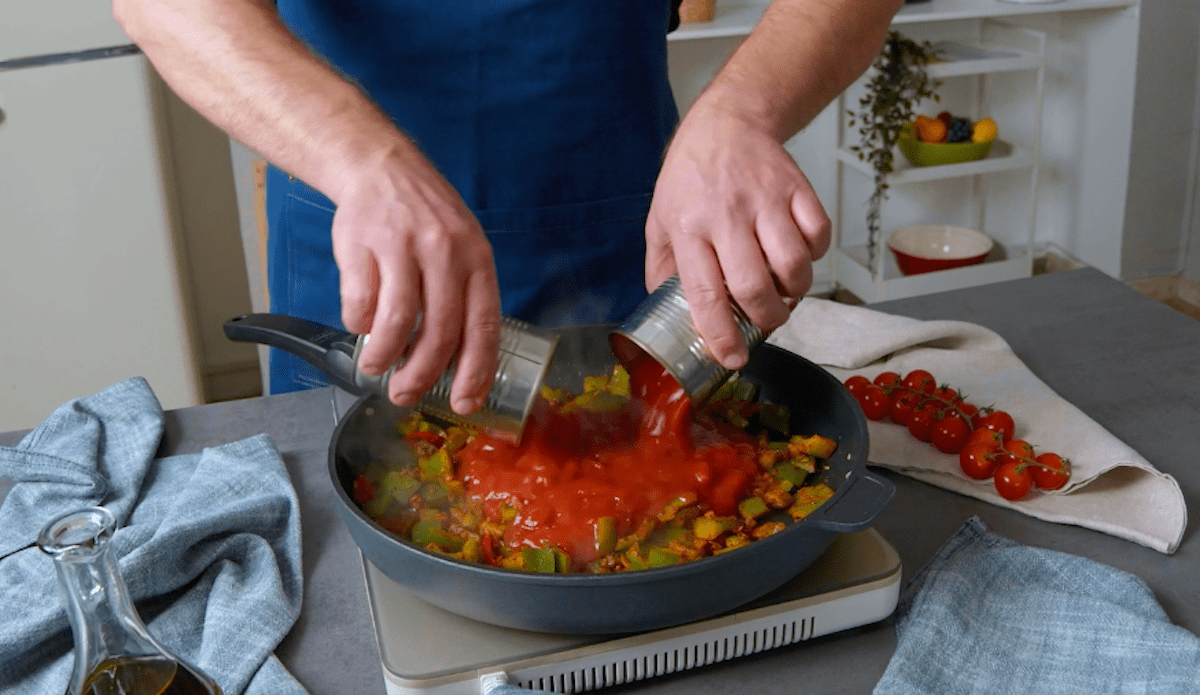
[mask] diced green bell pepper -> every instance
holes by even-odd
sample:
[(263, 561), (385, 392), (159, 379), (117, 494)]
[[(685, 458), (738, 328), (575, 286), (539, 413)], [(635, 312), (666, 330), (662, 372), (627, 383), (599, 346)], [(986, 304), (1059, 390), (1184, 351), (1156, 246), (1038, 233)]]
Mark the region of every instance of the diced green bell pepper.
[(802, 451), (813, 457), (824, 459), (830, 458), (836, 449), (836, 441), (816, 434), (806, 437), (795, 436), (790, 439), (791, 443), (799, 445)]
[(431, 455), (420, 460), (419, 464), (422, 474), (426, 479), (439, 480), (443, 480), (451, 478), (453, 474), (453, 466), (449, 455), (444, 448), (439, 450)]
[(610, 553), (615, 549), (617, 541), (617, 529), (615, 517), (605, 516), (597, 519), (594, 526), (595, 539), (597, 552), (602, 555), (606, 555)]
[(659, 548), (653, 548), (649, 550), (647, 561), (648, 567), (661, 567), (681, 563), (681, 558), (678, 554)]
[(768, 513), (769, 509), (765, 501), (758, 497), (749, 497), (738, 503), (738, 510), (742, 517), (748, 519), (752, 519), (760, 517)]
[(795, 520), (802, 519), (810, 514), (834, 494), (834, 490), (823, 484), (817, 484), (803, 487), (796, 491), (793, 504), (788, 508), (788, 514)]
[(461, 551), (466, 540), (442, 529), (439, 522), (432, 520), (420, 520), (414, 526), (412, 532), (412, 542), (418, 546), (425, 547), (432, 544), (453, 553)]
[(585, 394), (606, 391), (611, 378), (607, 375), (599, 376), (585, 376), (583, 389)]
[(644, 541), (646, 546), (665, 547), (676, 541), (684, 541), (688, 540), (692, 530), (676, 525), (665, 525), (655, 529)]
[(609, 383), (609, 390), (614, 394), (626, 397), (630, 397), (631, 393), (630, 388), (630, 377), (628, 372), (621, 366), (617, 365), (613, 371), (612, 377)]
[(457, 426), (453, 426), (446, 429), (444, 450), (449, 453), (454, 453), (463, 447), (471, 437), (471, 432), (462, 427)]
[(630, 549), (625, 555), (629, 570), (640, 570), (647, 569), (649, 566), (646, 560), (642, 558), (635, 547)]
[(564, 390), (546, 386), (542, 386), (540, 394), (543, 399), (553, 404), (562, 404), (571, 398), (572, 394)]
[(388, 507), (395, 501), (407, 506), (409, 499), (419, 490), (420, 484), (413, 476), (397, 471), (390, 471), (385, 473), (379, 483), (374, 499), (363, 506), (363, 511), (370, 517), (379, 517), (386, 513)]
[(699, 499), (695, 492), (688, 491), (680, 494), (665, 504), (656, 517), (661, 521), (666, 522), (672, 520), (683, 507), (693, 504)]
[(556, 573), (569, 573), (571, 570), (571, 557), (564, 551), (556, 547), (552, 548)]
[(557, 564), (554, 549), (545, 547), (541, 548), (531, 548), (527, 547), (522, 549), (522, 553), (524, 561), (524, 570), (532, 572), (555, 573)]
[(780, 481), (786, 481), (797, 487), (803, 484), (808, 475), (808, 471), (799, 466), (794, 461), (790, 460), (775, 465), (771, 470), (773, 476)]
[(449, 498), (449, 491), (443, 486), (436, 483), (427, 483), (420, 488), (419, 493), (422, 499), (429, 505), (440, 505), (446, 502)]
[(627, 398), (605, 391), (590, 391), (577, 397), (563, 407), (562, 412), (569, 412), (578, 409), (594, 412), (614, 412), (620, 410), (627, 403)]
[(693, 524), (693, 532), (696, 537), (705, 540), (714, 540), (735, 527), (737, 523), (736, 519), (729, 517), (700, 517), (695, 520)]

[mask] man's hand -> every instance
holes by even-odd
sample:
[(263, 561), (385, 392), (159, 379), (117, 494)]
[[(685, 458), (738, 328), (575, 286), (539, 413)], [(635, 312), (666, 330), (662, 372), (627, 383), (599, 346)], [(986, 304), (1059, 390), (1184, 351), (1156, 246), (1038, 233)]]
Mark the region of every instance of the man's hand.
[(415, 149), (357, 167), (336, 198), (337, 208), (332, 229), (334, 254), (340, 270), (343, 320), (349, 331), (372, 336), (360, 357), (359, 366), (366, 374), (380, 374), (396, 361), (404, 360), (389, 382), (389, 397), (396, 405), (411, 406), (430, 388), (457, 354), (456, 376), (450, 393), (454, 411), (464, 416), (478, 409), (492, 384), (497, 362), (500, 325), (500, 299), (490, 244), (472, 213), (447, 181)]
[(332, 232), (335, 258), (340, 270), (344, 322), (349, 330), (373, 336), (359, 359), (364, 372), (379, 374), (402, 357), (406, 361), (389, 382), (393, 402), (413, 405), (457, 355), (456, 377), (451, 390), (451, 407), (464, 415), (477, 409), (493, 380), (498, 353), (500, 314), (497, 282), (490, 245), (458, 194), (368, 97), (306, 48), (282, 23), (272, 2), (236, 0), (113, 0), (114, 14), (127, 34), (139, 45), (174, 90), (209, 120), (260, 154), (328, 196), (337, 205)]
[(671, 144), (657, 182), (647, 224), (646, 280), (650, 291), (677, 272), (696, 326), (714, 356), (728, 369), (741, 368), (748, 358), (747, 347), (734, 321), (730, 295), (754, 324), (769, 332), (786, 321), (795, 299), (802, 297), (812, 284), (812, 261), (828, 251), (832, 226), (812, 187), (774, 135), (735, 114), (699, 104), (683, 120)]

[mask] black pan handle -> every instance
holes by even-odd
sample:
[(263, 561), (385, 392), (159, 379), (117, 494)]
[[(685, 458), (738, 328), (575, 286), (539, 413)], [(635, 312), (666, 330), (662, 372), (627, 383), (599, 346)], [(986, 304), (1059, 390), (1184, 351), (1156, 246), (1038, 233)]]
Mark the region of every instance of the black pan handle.
[(877, 516), (889, 506), (895, 493), (895, 486), (891, 481), (872, 471), (865, 469), (847, 483), (844, 491), (828, 504), (818, 507), (806, 520), (821, 528), (841, 533), (857, 532), (872, 526)]
[(224, 323), (224, 334), (232, 341), (258, 343), (283, 350), (303, 359), (320, 370), (336, 385), (356, 395), (363, 395), (369, 391), (355, 383), (355, 366), (353, 358), (357, 336), (349, 332), (297, 317), (267, 313), (254, 313), (234, 317)]

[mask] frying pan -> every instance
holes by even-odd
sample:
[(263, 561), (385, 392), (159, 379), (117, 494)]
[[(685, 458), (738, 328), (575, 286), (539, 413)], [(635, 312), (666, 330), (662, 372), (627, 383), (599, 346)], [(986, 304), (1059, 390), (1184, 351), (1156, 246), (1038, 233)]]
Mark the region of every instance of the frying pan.
[[(818, 479), (834, 490), (833, 496), (805, 519), (789, 523), (784, 530), (735, 551), (666, 567), (610, 574), (545, 574), (507, 570), (458, 560), (427, 551), (384, 530), (371, 521), (352, 500), (353, 481), (373, 459), (413, 455), (394, 430), (394, 422), (408, 412), (375, 395), (362, 395), (338, 422), (329, 447), (328, 465), (342, 519), (366, 559), (412, 594), (443, 609), (482, 622), (524, 630), (565, 634), (620, 634), (658, 629), (707, 618), (732, 610), (781, 586), (815, 561), (840, 534), (864, 530), (889, 505), (895, 489), (891, 482), (867, 469), (868, 435), (865, 417), (851, 395), (837, 379), (811, 361), (766, 343), (755, 348), (739, 377), (758, 385), (758, 399), (788, 405), (792, 433), (820, 434), (838, 441), (838, 447)], [(327, 372), (339, 385), (353, 384), (352, 376), (335, 372), (349, 361), (334, 355), (354, 343), (354, 336), (289, 317), (262, 314), (239, 317), (226, 324), (226, 333), (231, 339), (269, 344), (294, 352)], [(559, 348), (547, 374), (547, 385), (581, 392), (583, 376), (604, 373), (615, 364), (607, 339), (611, 326), (597, 325), (561, 329)]]

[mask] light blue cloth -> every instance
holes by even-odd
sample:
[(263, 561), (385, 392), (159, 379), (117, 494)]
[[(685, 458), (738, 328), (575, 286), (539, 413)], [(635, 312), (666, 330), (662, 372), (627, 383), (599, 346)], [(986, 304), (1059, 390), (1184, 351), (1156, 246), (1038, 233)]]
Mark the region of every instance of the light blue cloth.
[(878, 695), (950, 694), (959, 695), (1031, 693), (1048, 694), (1200, 693), (1200, 638), (1172, 624), (1144, 582), (1135, 576), (1082, 557), (1025, 546), (992, 533), (974, 516), (949, 541), (909, 585), (895, 615), (899, 646), (874, 692)]
[(0, 477), (16, 483), (0, 506), (0, 693), (27, 695), (63, 695), (73, 667), (72, 638), (51, 559), (34, 546), (39, 530), (55, 516), (86, 506), (105, 505), (117, 518), (118, 528), (112, 541), (123, 577), (144, 621), (159, 642), (213, 677), (226, 694), (286, 695), (306, 693), (272, 653), (299, 615), (302, 593), (300, 522), (296, 495), (278, 452), (264, 435), (187, 456), (156, 457), (164, 427), (163, 411), (146, 381), (134, 377), (88, 397), (64, 404), (14, 448), (0, 448)]

